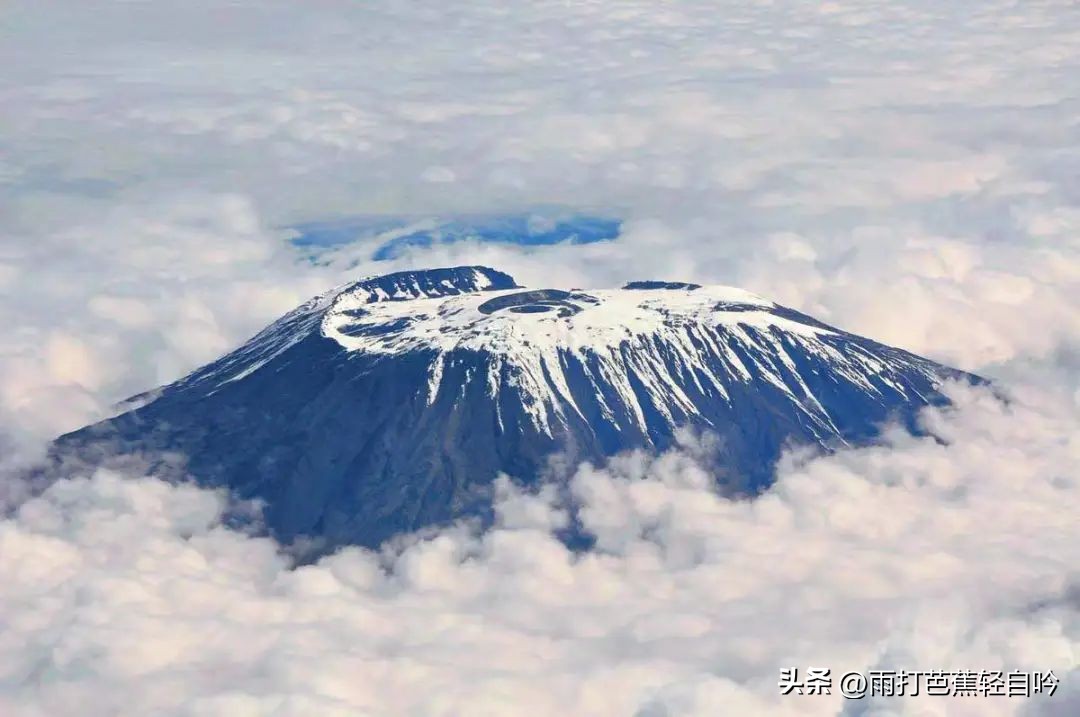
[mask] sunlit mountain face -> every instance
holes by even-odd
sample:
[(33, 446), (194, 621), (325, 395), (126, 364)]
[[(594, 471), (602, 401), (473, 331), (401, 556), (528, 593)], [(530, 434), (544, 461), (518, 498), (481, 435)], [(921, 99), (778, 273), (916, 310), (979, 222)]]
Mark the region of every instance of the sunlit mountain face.
[(946, 401), (939, 389), (946, 379), (979, 380), (915, 355), (843, 331), (738, 288), (643, 280), (614, 289), (525, 288), (508, 275), (484, 266), (395, 273), (361, 280), (316, 297), (274, 323), (237, 350), (147, 397), (139, 408), (60, 438), (55, 455), (92, 461), (129, 453), (152, 458), (160, 472), (190, 475), (204, 485), (228, 487), (236, 496), (264, 501), (269, 529), (284, 542), (304, 538), (328, 547), (350, 543), (374, 546), (395, 535), (464, 517), (491, 520), (492, 482), (503, 473), (526, 485), (560, 477), (554, 464), (603, 463), (609, 456), (632, 450), (662, 451), (673, 446), (682, 430), (708, 435), (719, 488), (735, 495), (752, 495), (770, 484), (776, 459), (787, 446), (807, 445), (822, 451), (874, 441), (884, 421), (899, 420), (914, 429), (918, 409)]

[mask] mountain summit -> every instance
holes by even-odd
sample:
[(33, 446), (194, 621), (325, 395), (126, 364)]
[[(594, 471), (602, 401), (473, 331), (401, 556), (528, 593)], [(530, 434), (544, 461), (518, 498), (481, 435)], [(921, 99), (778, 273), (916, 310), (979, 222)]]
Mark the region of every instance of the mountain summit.
[(306, 536), (334, 545), (352, 543), (373, 546), (396, 534), (461, 517), (490, 515), (492, 481), (502, 472), (526, 483), (543, 479), (554, 455), (595, 462), (627, 449), (664, 450), (683, 426), (717, 435), (715, 462), (728, 490), (753, 492), (767, 485), (780, 452), (788, 445), (813, 444), (825, 448), (874, 440), (883, 421), (898, 419), (911, 426), (920, 407), (946, 402), (939, 389), (945, 379), (979, 380), (912, 354), (840, 330), (739, 289), (677, 282), (639, 281), (614, 290), (525, 289), (506, 274), (479, 266), (395, 273), (346, 285), (305, 303), (226, 356), (155, 393), (145, 405), (57, 439), (56, 450), (95, 461), (118, 454), (184, 455), (186, 473), (205, 485), (227, 487), (241, 497), (262, 499), (271, 532), (284, 541)]

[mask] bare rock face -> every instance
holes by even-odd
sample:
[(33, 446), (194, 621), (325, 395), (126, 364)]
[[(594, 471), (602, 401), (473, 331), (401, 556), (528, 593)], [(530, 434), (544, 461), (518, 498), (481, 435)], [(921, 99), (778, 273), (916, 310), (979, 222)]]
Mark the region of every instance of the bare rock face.
[(912, 427), (919, 408), (947, 401), (938, 390), (945, 379), (980, 379), (825, 324), (736, 288), (641, 280), (614, 290), (523, 289), (506, 274), (481, 266), (405, 272), (358, 281), (306, 302), (230, 354), (159, 391), (150, 403), (57, 439), (54, 453), (94, 460), (125, 453), (185, 457), (184, 474), (207, 486), (226, 486), (240, 497), (264, 500), (268, 527), (281, 541), (310, 537), (329, 547), (348, 543), (374, 546), (396, 534), (466, 516), (490, 517), (492, 481), (502, 472), (525, 484), (543, 479), (552, 455), (597, 462), (628, 449), (662, 450), (672, 445), (677, 429), (688, 427), (717, 435), (715, 463), (728, 491), (752, 493), (768, 485), (782, 448), (809, 443), (824, 449), (873, 441), (884, 421), (896, 418)]

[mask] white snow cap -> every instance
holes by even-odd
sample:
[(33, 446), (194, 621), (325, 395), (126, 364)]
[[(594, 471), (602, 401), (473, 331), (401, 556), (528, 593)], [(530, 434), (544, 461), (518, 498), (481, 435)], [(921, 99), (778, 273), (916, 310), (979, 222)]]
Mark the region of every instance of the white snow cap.
[(492, 290), (486, 277), (480, 277), (477, 290), (457, 295), (413, 298), (415, 294), (390, 295), (384, 290), (377, 290), (378, 299), (364, 282), (340, 292), (323, 319), (321, 332), (349, 350), (379, 353), (395, 353), (426, 348), (443, 351), (459, 348), (505, 353), (520, 348), (600, 349), (614, 347), (635, 336), (661, 334), (687, 325), (777, 327), (803, 336), (833, 331), (807, 318), (806, 324), (792, 314), (783, 317), (775, 312), (783, 308), (743, 289), (721, 286), (702, 286), (679, 282), (634, 281), (621, 289), (579, 290), (510, 288)]
[[(438, 282), (431, 272), (409, 273), (360, 282), (343, 290), (326, 311), (320, 331), (349, 351), (387, 355), (416, 351), (434, 351), (425, 391), (430, 404), (442, 393), (446, 358), (459, 349), (489, 352), (485, 381), (492, 395), (498, 392), (504, 367), (512, 367), (508, 380), (533, 398), (526, 410), (545, 433), (569, 411), (579, 413), (566, 373), (567, 360), (578, 359), (596, 385), (607, 384), (645, 427), (645, 413), (634, 388), (635, 380), (651, 397), (657, 411), (674, 424), (677, 415), (696, 415), (700, 409), (681, 387), (683, 380), (709, 384), (713, 392), (727, 400), (729, 382), (751, 382), (755, 373), (790, 397), (824, 436), (838, 433), (829, 417), (798, 373), (789, 352), (817, 354), (852, 381), (870, 391), (878, 391), (868, 377), (888, 370), (877, 358), (862, 350), (847, 355), (821, 340), (824, 334), (837, 335), (839, 331), (746, 291), (729, 287), (653, 281), (632, 282), (620, 289), (523, 289), (508, 276), (479, 266), (438, 271)], [(450, 295), (422, 296), (423, 290)]]
[(508, 275), (482, 266), (395, 273), (358, 281), (318, 297), (276, 323), (214, 368), (212, 377), (225, 383), (249, 376), (315, 328), (349, 352), (387, 358), (411, 352), (429, 352), (425, 383), (419, 387), (430, 405), (448, 390), (459, 394), (464, 387), (443, 381), (447, 369), (461, 350), (487, 353), (479, 373), (469, 377), (483, 382), (491, 396), (508, 387), (519, 389), (532, 422), (546, 432), (573, 412), (585, 417), (575, 398), (573, 372), (601, 404), (601, 413), (613, 415), (628, 410), (639, 426), (648, 427), (640, 393), (648, 394), (650, 407), (673, 425), (701, 410), (691, 395), (707, 394), (729, 402), (733, 385), (758, 382), (786, 395), (822, 437), (840, 434), (811, 386), (819, 383), (814, 367), (806, 367), (805, 359), (815, 357), (820, 367), (827, 366), (832, 381), (846, 381), (874, 395), (888, 389), (923, 400), (902, 378), (915, 372), (937, 386), (939, 366), (930, 361), (853, 336), (743, 290), (729, 287), (654, 281), (631, 282), (620, 289), (525, 289)]

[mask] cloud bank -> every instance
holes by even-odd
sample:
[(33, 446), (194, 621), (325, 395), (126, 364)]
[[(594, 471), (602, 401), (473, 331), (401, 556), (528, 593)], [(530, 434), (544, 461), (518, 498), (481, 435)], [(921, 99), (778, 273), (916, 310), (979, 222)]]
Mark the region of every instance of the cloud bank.
[[(838, 714), (841, 697), (779, 697), (778, 666), (824, 665), (839, 672), (873, 667), (939, 669), (1054, 669), (1061, 678), (1075, 668), (1080, 626), (1075, 546), (1080, 543), (1080, 483), (1072, 472), (1080, 459), (1077, 407), (1026, 394), (1007, 406), (982, 390), (957, 393), (958, 409), (925, 417), (936, 439), (896, 433), (882, 446), (784, 463), (775, 487), (753, 502), (720, 498), (694, 444), (660, 457), (625, 455), (603, 470), (583, 465), (570, 482), (584, 526), (598, 537), (595, 552), (572, 554), (551, 534), (567, 517), (553, 490), (526, 495), (503, 482), (498, 527), (480, 535), (466, 524), (374, 553), (351, 549), (291, 571), (271, 541), (238, 534), (219, 525), (224, 496), (191, 487), (101, 473), (56, 484), (0, 527), (0, 611), (8, 625), (1, 643), (0, 708), (15, 717), (66, 714), (270, 715), (357, 714), (505, 715)], [(1016, 700), (980, 697), (963, 704), (926, 696), (868, 707), (859, 714), (1015, 714)], [(1064, 714), (1078, 706), (1074, 671), (1067, 686), (1022, 705), (1034, 714)]]
[(0, 361), (0, 406), (41, 435), (76, 427), (119, 399), (192, 369), (305, 298), (352, 275), (386, 271), (361, 253), (324, 268), (305, 266), (283, 246), (284, 226), (354, 214), (513, 211), (550, 204), (625, 217), (624, 238), (612, 246), (520, 248), (467, 245), (406, 255), (388, 268), (488, 261), (531, 285), (611, 286), (640, 277), (730, 283), (802, 308), (836, 324), (974, 370), (1076, 349), (1080, 218), (1076, 194), (1080, 19), (1074, 2), (877, 2), (651, 2), (385, 5), (154, 1), (147, 3), (14, 3), (7, 12), (0, 96), (6, 111), (0, 165), (0, 283), (7, 297), (1, 318), (10, 330)]
[[(221, 526), (226, 497), (134, 476), (76, 475), (4, 517), (0, 536), (0, 712), (6, 715), (131, 714), (716, 714), (1072, 714), (1077, 712), (1077, 412), (1080, 405), (1080, 157), (1080, 8), (1068, 0), (729, 2), (311, 4), (156, 0), (143, 3), (8, 3), (0, 29), (0, 324), (0, 502), (21, 496), (9, 466), (31, 459), (51, 437), (106, 415), (114, 402), (174, 379), (226, 350), (311, 295), (361, 274), (458, 263), (488, 263), (531, 285), (610, 286), (641, 277), (736, 284), (856, 332), (998, 379), (1012, 403), (964, 392), (955, 413), (927, 416), (939, 441), (894, 435), (886, 445), (783, 465), (776, 488), (752, 503), (717, 498), (693, 444), (663, 458), (627, 457), (604, 469), (581, 467), (571, 485), (601, 550), (575, 557), (549, 535), (565, 514), (553, 494), (519, 495), (507, 484), (500, 528), (479, 536), (466, 525), (377, 555), (352, 550), (293, 571), (274, 544)], [(553, 205), (623, 218), (623, 236), (607, 244), (526, 248), (463, 243), (413, 251), (379, 264), (359, 245), (313, 265), (288, 244), (288, 225), (352, 215), (523, 211)], [(1056, 669), (1065, 680), (1054, 699), (857, 703), (777, 696), (777, 668), (817, 663), (841, 670), (879, 666)]]

